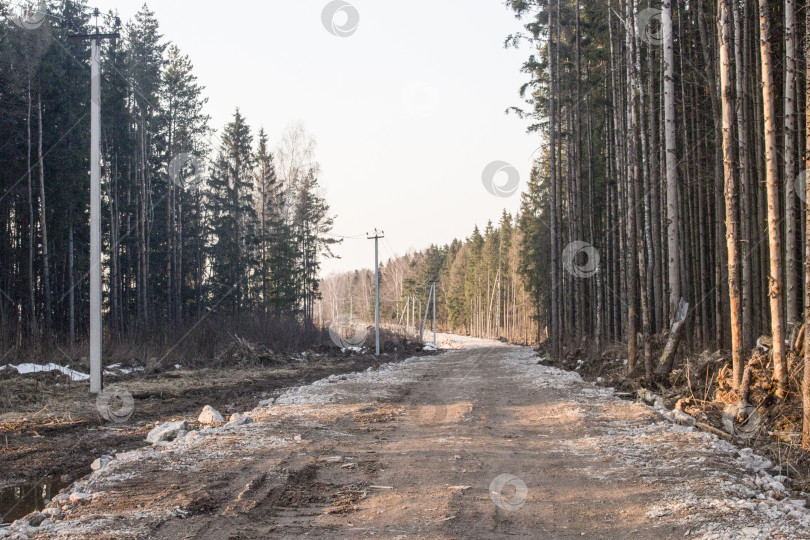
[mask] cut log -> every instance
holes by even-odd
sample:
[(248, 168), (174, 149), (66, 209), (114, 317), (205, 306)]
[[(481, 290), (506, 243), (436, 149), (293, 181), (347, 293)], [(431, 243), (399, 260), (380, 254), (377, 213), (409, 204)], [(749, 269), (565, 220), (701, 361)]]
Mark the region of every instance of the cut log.
[(656, 375), (667, 376), (672, 370), (679, 343), (682, 337), (688, 312), (689, 304), (682, 297), (670, 332), (668, 340), (660, 358), (656, 371)]

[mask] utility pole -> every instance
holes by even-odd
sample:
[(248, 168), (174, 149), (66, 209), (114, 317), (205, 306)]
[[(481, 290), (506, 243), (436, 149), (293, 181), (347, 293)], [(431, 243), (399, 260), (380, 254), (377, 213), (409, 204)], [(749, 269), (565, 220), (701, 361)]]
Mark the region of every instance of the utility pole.
[[(93, 11), (96, 18), (96, 29), (94, 34), (72, 34), (69, 38), (90, 41), (91, 59), (91, 133), (90, 156), (90, 269), (90, 392), (96, 394), (102, 391), (102, 328), (101, 305), (102, 290), (101, 275), (101, 198), (100, 175), (100, 65), (100, 41), (107, 39), (114, 40), (120, 37), (118, 32), (111, 34), (101, 34), (98, 30), (99, 9)], [(120, 27), (120, 20), (116, 18), (116, 28)]]
[(432, 288), (433, 302), (432, 306), (433, 316), (433, 335), (434, 339), (433, 342), (434, 346), (437, 346), (436, 318), (436, 284), (439, 278), (434, 278), (431, 283), (432, 283)]
[(367, 239), (374, 239), (375, 243), (375, 342), (376, 344), (375, 351), (376, 356), (380, 354), (380, 328), (379, 289), (379, 262), (378, 241), (380, 238), (384, 238), (384, 231), (378, 231), (375, 227), (374, 232), (374, 236), (367, 235)]
[[(428, 300), (425, 304), (425, 317), (422, 321), (422, 326), (419, 330), (419, 341), (421, 344), (425, 331), (425, 326), (427, 323), (427, 315), (430, 308), (430, 297), (433, 296), (433, 284), (431, 281), (430, 290), (428, 294)], [(433, 325), (434, 331), (433, 338), (435, 341), (436, 337), (435, 330), (436, 326), (435, 315), (435, 310), (434, 313), (434, 320)], [(419, 302), (419, 312), (422, 313), (422, 300), (420, 297)], [(434, 301), (434, 306), (436, 305)]]

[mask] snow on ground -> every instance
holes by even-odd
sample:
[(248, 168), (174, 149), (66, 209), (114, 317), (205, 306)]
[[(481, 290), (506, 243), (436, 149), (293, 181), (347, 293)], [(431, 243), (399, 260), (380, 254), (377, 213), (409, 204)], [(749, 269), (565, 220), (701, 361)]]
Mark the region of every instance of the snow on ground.
[(14, 369), (20, 374), (29, 374), (34, 373), (58, 371), (70, 377), (74, 381), (84, 381), (89, 379), (90, 375), (73, 370), (69, 368), (52, 363), (44, 364), (26, 363), (22, 363), (18, 365), (9, 364), (9, 365), (0, 366), (0, 370), (9, 369)]
[(437, 333), (437, 344), (440, 349), (472, 349), (488, 347), (511, 347), (511, 345), (492, 339), (484, 339), (467, 336), (457, 335), (453, 334)]
[(397, 386), (415, 380), (415, 371), (413, 366), (430, 362), (433, 357), (413, 357), (396, 364), (392, 363), (382, 365), (376, 371), (372, 368), (362, 372), (358, 372), (341, 375), (332, 375), (314, 382), (309, 385), (288, 389), (273, 402), (277, 405), (290, 405), (320, 403), (339, 403), (348, 400), (355, 400), (359, 390), (370, 400), (384, 400), (391, 397), (391, 393)]
[[(53, 363), (44, 364), (28, 363), (22, 363), (17, 365), (11, 364), (0, 366), (0, 371), (8, 369), (13, 369), (22, 375), (51, 372), (56, 371), (70, 377), (72, 381), (79, 382), (89, 380), (90, 375)], [(115, 376), (126, 375), (137, 372), (144, 372), (144, 367), (133, 367), (131, 368), (121, 367), (121, 364), (114, 364), (107, 366), (104, 370), (104, 376)], [(181, 367), (178, 363), (174, 369), (180, 369)]]

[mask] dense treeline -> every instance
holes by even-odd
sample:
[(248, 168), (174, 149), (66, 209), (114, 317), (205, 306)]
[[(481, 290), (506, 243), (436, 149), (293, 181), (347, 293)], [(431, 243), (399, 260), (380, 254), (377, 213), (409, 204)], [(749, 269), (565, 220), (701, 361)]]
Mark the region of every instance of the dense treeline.
[[(437, 328), (441, 331), (456, 332), (479, 337), (504, 338), (521, 343), (533, 343), (537, 340), (536, 301), (531, 291), (527, 289), (521, 276), (524, 250), (533, 248), (526, 245), (520, 218), (514, 218), (504, 211), (498, 226), (488, 223), (483, 233), (476, 226), (470, 237), (403, 256), (393, 256), (380, 266), (380, 324), (396, 326), (410, 333), (418, 334), (428, 309), (428, 321), (426, 331), (431, 329), (432, 305), (427, 305), (431, 280), (437, 280), (436, 291)], [(350, 318), (373, 322), (375, 313), (373, 269), (328, 276), (321, 284), (323, 295), (319, 315), (326, 322)]]
[[(247, 313), (311, 321), (318, 290), (320, 260), (330, 254), (332, 218), (319, 186), (313, 139), (299, 126), (288, 128), (274, 152), (264, 130), (255, 131), (238, 110), (218, 134), (209, 125), (203, 88), (197, 80), (191, 60), (161, 35), (155, 15), (146, 6), (121, 27), (119, 40), (102, 42), (102, 234), (103, 293), (106, 339), (133, 336), (177, 336), (211, 313), (227, 317)], [(0, 0), (0, 101), (0, 293), (0, 339), (7, 345), (39, 344), (45, 338), (74, 342), (85, 334), (88, 318), (90, 53), (87, 41), (70, 39), (70, 34), (117, 31), (115, 13), (93, 17), (84, 1), (64, 0), (39, 3), (47, 14), (13, 12), (10, 2)]]
[[(529, 108), (517, 111), (534, 119), (548, 146), (537, 166), (539, 175), (541, 236), (548, 236), (551, 258), (543, 300), (554, 355), (564, 354), (567, 346), (583, 337), (598, 348), (606, 340), (626, 343), (629, 372), (649, 379), (666, 376), (671, 370), (679, 340), (691, 347), (720, 348), (731, 351), (734, 387), (743, 401), (747, 398), (746, 359), (761, 334), (773, 339), (771, 354), (775, 394), (783, 399), (789, 392), (787, 349), (794, 344), (810, 311), (810, 270), (804, 271), (810, 253), (804, 175), (808, 156), (810, 78), (807, 74), (810, 27), (799, 12), (810, 18), (809, 6), (794, 0), (715, 0), (646, 2), (638, 0), (511, 0), (507, 3), (526, 23), (527, 34), (509, 37), (510, 45), (527, 39), (536, 49), (524, 66), (531, 79), (523, 89)], [(810, 445), (810, 369), (805, 369), (805, 444)], [(650, 348), (654, 335), (669, 332), (669, 341), (660, 356)], [(806, 365), (810, 365), (810, 347), (804, 347)]]

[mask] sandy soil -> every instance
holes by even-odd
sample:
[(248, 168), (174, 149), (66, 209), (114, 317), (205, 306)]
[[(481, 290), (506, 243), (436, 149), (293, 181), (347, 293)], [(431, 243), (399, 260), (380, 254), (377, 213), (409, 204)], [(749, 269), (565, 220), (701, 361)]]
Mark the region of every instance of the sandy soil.
[(810, 516), (796, 496), (775, 486), (780, 479), (770, 467), (714, 436), (672, 423), (650, 407), (615, 398), (611, 391), (583, 382), (577, 374), (539, 365), (531, 349), (445, 336), (443, 342), (463, 349), (332, 377), (286, 392), (273, 402), (247, 412), (255, 423), (193, 431), (180, 440), (117, 455), (114, 461), (54, 499), (48, 511), (58, 518), (35, 529), (19, 522), (12, 530), (40, 538), (154, 538), (235, 539), (291, 537), (380, 538), (810, 538)]
[(135, 373), (125, 376), (105, 379), (105, 384), (114, 384), (131, 392), (134, 399), (134, 414), (125, 424), (116, 424), (104, 420), (97, 410), (95, 397), (89, 394), (89, 382), (72, 382), (65, 376), (48, 373), (21, 376), (9, 370), (0, 372), (0, 514), (13, 520), (31, 510), (10, 507), (14, 502), (6, 499), (18, 489), (29, 490), (34, 485), (53, 483), (59, 487), (89, 473), (92, 460), (106, 453), (123, 452), (141, 447), (147, 432), (157, 422), (175, 418), (194, 418), (207, 403), (226, 414), (251, 408), (264, 398), (276, 396), (286, 388), (308, 383), (336, 373), (347, 373), (407, 357), (400, 352), (375, 358), (367, 354), (346, 357), (314, 356), (306, 362), (294, 361), (275, 367), (231, 367), (219, 369), (180, 369), (151, 374)]

